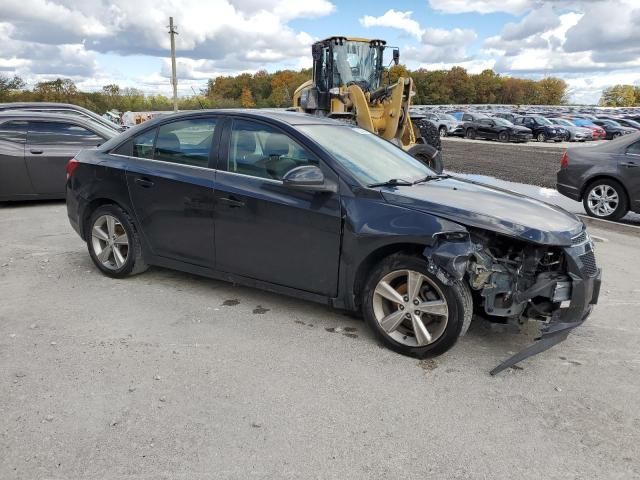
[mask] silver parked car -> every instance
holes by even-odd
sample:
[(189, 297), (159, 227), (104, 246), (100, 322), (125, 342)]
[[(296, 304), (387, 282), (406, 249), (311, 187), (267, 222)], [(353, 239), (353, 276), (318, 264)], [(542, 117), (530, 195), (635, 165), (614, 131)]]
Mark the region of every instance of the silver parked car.
[(573, 142), (576, 141), (580, 142), (593, 140), (593, 135), (591, 129), (577, 126), (569, 120), (562, 118), (547, 118), (554, 124), (562, 127), (568, 131), (568, 136), (565, 140)]
[(463, 127), (462, 129), (463, 122), (458, 120), (453, 116), (447, 113), (433, 112), (426, 112), (425, 117), (433, 122), (436, 126), (441, 137), (445, 137), (451, 135), (458, 135), (462, 136), (464, 132)]

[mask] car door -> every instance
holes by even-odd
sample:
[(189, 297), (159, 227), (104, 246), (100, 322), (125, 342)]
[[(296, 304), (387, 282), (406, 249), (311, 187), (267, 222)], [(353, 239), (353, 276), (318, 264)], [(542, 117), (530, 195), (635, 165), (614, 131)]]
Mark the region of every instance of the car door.
[(0, 123), (0, 199), (15, 199), (23, 195), (31, 195), (35, 193), (33, 189), (26, 165), (24, 155), (25, 145), (28, 125), (27, 121), (21, 120), (10, 120)]
[(25, 161), (35, 193), (42, 195), (57, 195), (64, 196), (66, 176), (66, 163), (81, 150), (99, 145), (106, 140), (93, 131), (72, 121), (65, 121), (29, 120), (27, 138), (25, 150)]
[(640, 141), (636, 141), (628, 146), (619, 161), (619, 172), (625, 186), (629, 194), (630, 208), (636, 212), (640, 211)]
[(215, 170), (211, 166), (217, 154), (218, 119), (213, 115), (172, 121), (142, 132), (118, 149), (119, 154), (126, 153), (130, 158), (127, 164), (127, 183), (136, 219), (153, 254), (165, 258), (209, 268), (214, 266), (214, 234), (213, 211)]
[(478, 124), (477, 130), (480, 137), (487, 138), (492, 138), (496, 135), (493, 134), (491, 126), (493, 122), (489, 119), (481, 118), (477, 120), (477, 126)]
[(337, 193), (294, 190), (283, 185), (282, 178), (285, 173), (296, 166), (317, 165), (331, 181), (338, 181), (337, 176), (312, 153), (289, 135), (271, 125), (257, 121), (234, 118), (225, 130), (221, 159), (216, 178), (215, 231), (216, 269), (284, 286), (330, 296), (336, 296), (341, 233), (340, 201)]

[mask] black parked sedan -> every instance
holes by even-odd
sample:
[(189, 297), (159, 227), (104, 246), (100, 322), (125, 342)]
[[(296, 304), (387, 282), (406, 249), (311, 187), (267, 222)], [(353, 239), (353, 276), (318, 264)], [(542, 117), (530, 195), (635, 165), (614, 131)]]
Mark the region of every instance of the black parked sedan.
[(611, 220), (617, 220), (625, 216), (629, 210), (640, 213), (640, 133), (633, 133), (604, 144), (587, 148), (570, 148), (564, 154), (561, 161), (561, 168), (557, 175), (557, 190), (564, 195), (577, 201), (582, 201), (586, 211), (590, 216)]
[(122, 277), (143, 271), (148, 264), (158, 265), (280, 292), (350, 310), (360, 310), (376, 335), (391, 349), (417, 357), (443, 353), (468, 329), (475, 308), (498, 322), (528, 318), (544, 321), (542, 341), (500, 365), (494, 373), (558, 342), (587, 317), (598, 296), (600, 272), (595, 263), (592, 244), (580, 219), (559, 208), (520, 195), (436, 173), (396, 146), (367, 131), (335, 121), (294, 113), (232, 110), (195, 112), (161, 117), (138, 126), (94, 150), (83, 151), (68, 164), (67, 207), (71, 225), (87, 243), (90, 256), (99, 270), (112, 277)]
[(534, 115), (529, 116), (523, 116), (515, 118), (513, 122), (516, 125), (528, 128), (532, 131), (533, 137), (539, 142), (544, 142), (548, 140), (559, 142), (565, 139), (569, 132), (565, 129), (559, 126), (555, 125), (545, 117)]
[(19, 111), (21, 112), (0, 112), (0, 201), (65, 198), (65, 168), (69, 160), (81, 149), (95, 147), (118, 134), (115, 130), (106, 128), (90, 120), (77, 116), (39, 112)]
[(525, 127), (515, 125), (503, 118), (496, 117), (494, 118), (481, 118), (475, 121), (465, 123), (467, 138), (476, 138), (495, 139), (504, 142), (526, 142), (532, 139), (532, 134), (531, 130)]
[(605, 130), (606, 134), (606, 139), (614, 139), (627, 134), (633, 133), (637, 130), (628, 127), (624, 127), (616, 121), (609, 119), (595, 119), (591, 122), (601, 127)]

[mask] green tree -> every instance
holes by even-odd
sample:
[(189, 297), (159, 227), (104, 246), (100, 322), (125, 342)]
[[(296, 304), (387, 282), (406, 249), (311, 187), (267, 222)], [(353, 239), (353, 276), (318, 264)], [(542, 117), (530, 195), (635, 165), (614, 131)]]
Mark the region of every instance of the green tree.
[(631, 85), (614, 85), (603, 90), (599, 104), (603, 106), (612, 106), (616, 107), (631, 106), (638, 104), (636, 97), (636, 94), (640, 89)]
[(10, 78), (0, 73), (0, 100), (8, 100), (12, 92), (16, 90), (19, 90), (25, 87), (25, 82), (20, 77), (16, 76)]
[(452, 67), (447, 73), (446, 80), (451, 89), (451, 94), (453, 103), (459, 104), (474, 103), (476, 94), (473, 82), (464, 68), (460, 67)]
[(566, 103), (567, 99), (567, 85), (564, 80), (554, 77), (547, 77), (537, 82), (536, 86), (537, 94), (537, 103), (545, 105), (557, 105)]

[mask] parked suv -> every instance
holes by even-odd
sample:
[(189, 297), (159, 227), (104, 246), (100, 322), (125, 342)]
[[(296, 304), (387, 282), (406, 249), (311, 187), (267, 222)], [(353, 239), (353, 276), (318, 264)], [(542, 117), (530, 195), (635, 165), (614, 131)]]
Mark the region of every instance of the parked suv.
[(544, 142), (548, 140), (559, 142), (565, 139), (568, 133), (566, 129), (555, 125), (545, 117), (539, 116), (521, 116), (514, 119), (514, 124), (517, 125), (523, 126), (531, 130), (534, 138), (539, 142)]
[(444, 113), (426, 112), (425, 117), (433, 122), (438, 129), (440, 137), (445, 137), (449, 135), (463, 135), (463, 127), (462, 129), (463, 122), (448, 114)]
[(139, 125), (94, 150), (85, 150), (68, 163), (67, 208), (70, 223), (86, 243), (92, 260), (102, 273), (118, 278), (143, 271), (147, 265), (158, 265), (267, 289), (362, 313), (371, 330), (387, 347), (403, 354), (420, 357), (447, 351), (468, 328), (475, 309), (498, 321), (533, 319), (543, 321), (542, 342), (502, 363), (493, 374), (561, 341), (588, 316), (599, 295), (600, 276), (589, 237), (580, 219), (556, 206), (471, 181), (438, 174), (402, 150), (371, 132), (339, 122), (296, 113), (237, 110), (212, 110), (164, 116)]

